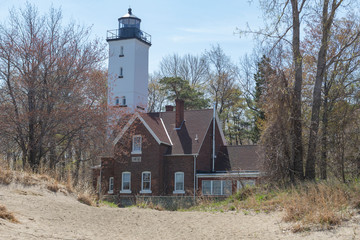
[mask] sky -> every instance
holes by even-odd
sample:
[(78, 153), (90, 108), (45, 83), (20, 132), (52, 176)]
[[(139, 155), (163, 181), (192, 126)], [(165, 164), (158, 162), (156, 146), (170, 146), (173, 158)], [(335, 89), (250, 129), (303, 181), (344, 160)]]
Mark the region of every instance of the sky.
[(261, 14), (255, 0), (250, 4), (248, 0), (224, 0), (220, 1), (198, 0), (156, 0), (152, 1), (146, 0), (70, 0), (0, 0), (0, 22), (4, 22), (8, 16), (9, 9), (24, 7), (26, 2), (32, 3), (39, 9), (40, 13), (47, 13), (50, 7), (61, 8), (64, 16), (64, 22), (73, 21), (86, 26), (92, 26), (92, 38), (98, 37), (106, 43), (106, 31), (117, 28), (118, 18), (126, 14), (130, 5), (132, 13), (141, 19), (141, 29), (152, 36), (152, 44), (149, 54), (149, 72), (151, 73), (158, 70), (160, 61), (164, 57), (175, 53), (181, 55), (188, 54), (199, 55), (216, 44), (220, 44), (225, 53), (236, 63), (246, 54), (252, 52), (253, 45), (252, 36), (240, 38), (238, 34), (234, 34), (237, 28), (245, 29), (247, 22), (253, 29), (262, 25)]

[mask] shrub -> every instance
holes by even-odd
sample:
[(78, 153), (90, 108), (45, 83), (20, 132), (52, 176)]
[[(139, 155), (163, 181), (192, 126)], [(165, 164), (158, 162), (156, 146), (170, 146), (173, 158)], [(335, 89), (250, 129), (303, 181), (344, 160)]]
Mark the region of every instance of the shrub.
[(0, 168), (0, 184), (8, 185), (12, 182), (13, 176), (13, 175), (12, 171), (8, 170), (5, 170)]
[(78, 201), (82, 203), (90, 206), (94, 206), (94, 202), (91, 196), (87, 194), (80, 194), (77, 199)]
[(60, 188), (57, 182), (52, 182), (54, 183), (51, 183), (47, 185), (47, 189), (55, 193), (59, 191)]
[(16, 223), (18, 223), (19, 222), (13, 214), (7, 210), (5, 206), (1, 205), (0, 206), (0, 218)]

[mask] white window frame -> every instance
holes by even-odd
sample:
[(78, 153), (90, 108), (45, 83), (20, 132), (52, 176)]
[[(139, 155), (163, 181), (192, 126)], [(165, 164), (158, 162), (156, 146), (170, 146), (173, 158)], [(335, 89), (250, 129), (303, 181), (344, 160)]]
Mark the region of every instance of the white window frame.
[[(143, 194), (147, 194), (152, 193), (151, 188), (151, 172), (149, 171), (145, 171), (143, 172), (142, 173), (141, 188), (141, 189), (140, 193)], [(144, 174), (148, 174), (150, 175), (149, 188), (150, 189), (143, 189), (144, 183)]]
[[(185, 185), (184, 181), (185, 183), (184, 179), (185, 181), (184, 176), (184, 172), (175, 172), (174, 177), (174, 189), (173, 194), (184, 194), (185, 192), (184, 190), (185, 188), (184, 183)], [(182, 175), (182, 182), (183, 186), (182, 184), (183, 188), (182, 189), (178, 189), (176, 188), (177, 184), (177, 175)]]
[[(122, 172), (122, 180), (121, 189), (120, 193), (131, 193), (131, 173), (129, 172)], [(124, 175), (127, 175), (125, 174), (129, 174), (129, 189), (124, 189)]]
[(120, 101), (119, 97), (116, 97), (115, 100), (115, 105), (118, 105), (116, 106), (120, 105)]
[(110, 177), (109, 180), (109, 188), (108, 193), (110, 194), (114, 193), (114, 177)]
[[(225, 195), (224, 191), (224, 187), (227, 181), (232, 181), (230, 180), (202, 180), (202, 185), (204, 181), (210, 181), (210, 194), (204, 194), (203, 190), (203, 186), (201, 190), (201, 191), (204, 196), (206, 195), (207, 196), (213, 195), (214, 196), (228, 196), (226, 195)], [(220, 190), (221, 188), (220, 192), (221, 190), (220, 194), (214, 194), (214, 181), (220, 181), (221, 185)], [(231, 195), (232, 193), (232, 189), (230, 194)], [(232, 186), (232, 183), (231, 184)]]
[[(141, 154), (142, 152), (142, 136), (140, 135), (133, 135), (132, 142), (132, 150), (131, 154)], [(139, 149), (135, 149), (135, 138), (139, 138), (140, 140), (140, 147)]]

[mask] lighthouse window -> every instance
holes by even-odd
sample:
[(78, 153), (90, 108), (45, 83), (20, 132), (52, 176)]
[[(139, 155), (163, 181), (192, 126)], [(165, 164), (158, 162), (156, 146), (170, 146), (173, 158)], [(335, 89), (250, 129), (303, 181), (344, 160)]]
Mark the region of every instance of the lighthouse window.
[(123, 78), (123, 69), (124, 68), (120, 67), (120, 71), (119, 78)]
[(126, 98), (124, 95), (121, 99), (121, 104), (122, 106), (126, 106)]
[(124, 49), (122, 45), (120, 48), (120, 53), (119, 57), (123, 57), (124, 55), (123, 51)]

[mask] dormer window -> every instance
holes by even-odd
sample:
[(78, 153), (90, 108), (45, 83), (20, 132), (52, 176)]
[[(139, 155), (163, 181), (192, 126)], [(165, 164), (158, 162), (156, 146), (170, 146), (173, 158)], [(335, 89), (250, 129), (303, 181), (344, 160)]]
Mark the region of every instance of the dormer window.
[(123, 68), (121, 66), (120, 69), (119, 78), (123, 78)]
[(120, 53), (119, 57), (124, 57), (124, 48), (122, 45), (120, 48)]
[(133, 136), (132, 147), (132, 154), (141, 154), (142, 150), (142, 139), (141, 135), (135, 135)]

